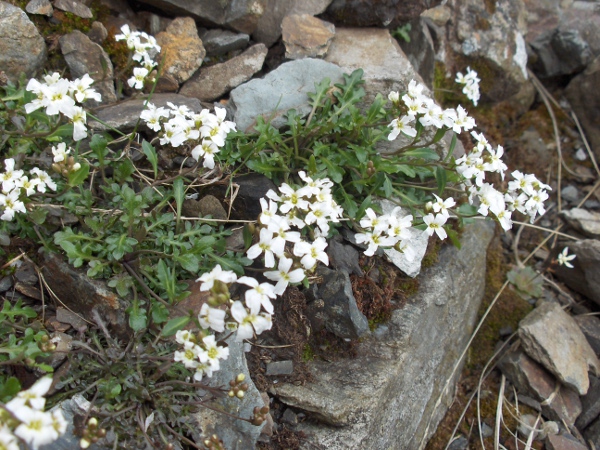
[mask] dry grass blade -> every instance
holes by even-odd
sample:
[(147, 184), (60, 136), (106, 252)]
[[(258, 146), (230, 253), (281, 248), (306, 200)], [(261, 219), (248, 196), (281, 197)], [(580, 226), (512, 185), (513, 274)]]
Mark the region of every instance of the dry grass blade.
[(571, 112), (571, 115), (576, 125), (581, 137), (587, 152), (598, 175), (600, 176), (600, 168), (599, 168), (595, 157), (588, 142), (582, 129), (579, 121), (577, 117), (574, 112)]
[(498, 395), (498, 399), (496, 413), (496, 420), (494, 434), (494, 449), (499, 450), (500, 444), (499, 439), (500, 441), (500, 430), (503, 414), (503, 404), (505, 385), (506, 379), (503, 373), (502, 375), (500, 388)]
[(524, 450), (531, 450), (533, 441), (537, 430), (537, 426), (539, 422), (541, 417), (542, 416), (539, 412), (536, 421), (533, 426), (528, 437)]

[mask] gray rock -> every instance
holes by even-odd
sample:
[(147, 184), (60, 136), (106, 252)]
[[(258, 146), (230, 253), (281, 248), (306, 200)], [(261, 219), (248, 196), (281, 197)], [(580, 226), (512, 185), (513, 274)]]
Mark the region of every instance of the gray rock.
[(537, 75), (543, 78), (574, 74), (583, 70), (593, 59), (593, 55), (586, 41), (580, 35), (578, 30), (570, 29), (556, 29), (542, 35), (530, 44), (537, 57), (532, 64), (533, 69)]
[(206, 53), (202, 41), (199, 37), (195, 22), (191, 17), (178, 17), (170, 24), (164, 32), (159, 33), (156, 37), (157, 42), (161, 47), (161, 53), (159, 58), (163, 60), (163, 72), (173, 77), (178, 83), (182, 83), (188, 80), (197, 70), (201, 66)]
[(50, 17), (53, 15), (53, 10), (52, 5), (49, 0), (30, 0), (26, 6), (25, 10), (30, 14), (35, 14), (44, 15)]
[[(138, 121), (146, 100), (142, 97), (122, 102), (118, 104), (106, 106), (98, 109), (95, 114), (103, 123), (93, 120), (88, 121), (88, 126), (94, 130), (101, 131), (107, 131), (109, 127), (128, 132), (132, 130)], [(189, 98), (182, 95), (174, 94), (162, 93), (153, 95), (150, 102), (159, 107), (166, 107), (168, 102), (171, 102), (178, 105), (186, 105), (191, 111), (200, 112), (202, 108), (199, 100), (194, 98)]]
[(218, 29), (212, 29), (200, 35), (206, 52), (206, 56), (217, 56), (224, 55), (232, 51), (241, 50), (247, 47), (249, 40), (249, 35), (242, 33), (235, 33), (231, 31)]
[[(421, 262), (426, 252), (429, 238), (426, 234), (421, 231), (410, 227), (413, 237), (411, 244), (415, 254), (414, 259), (409, 260), (405, 254), (393, 249), (385, 249), (384, 252), (393, 264), (401, 270), (407, 275), (414, 278), (421, 272)], [(397, 205), (390, 201), (385, 199), (379, 202), (382, 209), (382, 214), (390, 214)], [(401, 210), (399, 214), (403, 217), (409, 214), (409, 210)]]
[(100, 45), (105, 41), (108, 36), (108, 32), (105, 27), (101, 22), (97, 21), (93, 22), (89, 32), (88, 31), (87, 36), (94, 42)]
[(563, 210), (561, 213), (561, 217), (568, 222), (569, 225), (582, 233), (586, 236), (592, 238), (600, 238), (600, 213), (578, 208), (574, 208), (570, 210)]
[(366, 318), (357, 307), (356, 300), (353, 294), (351, 282), (347, 272), (340, 270), (336, 271), (319, 266), (316, 273), (320, 280), (310, 287), (308, 295), (310, 300), (306, 313), (313, 327), (318, 331), (324, 328), (339, 337), (349, 339), (357, 339), (369, 333), (369, 325)]
[(0, 67), (11, 82), (17, 82), (22, 72), (27, 77), (31, 77), (41, 70), (47, 58), (47, 49), (43, 38), (39, 33), (36, 27), (29, 19), (24, 11), (4, 1), (0, 1)]
[[(113, 67), (109, 57), (101, 46), (91, 41), (86, 35), (76, 30), (68, 34), (62, 36), (59, 40), (62, 52), (73, 77), (81, 77), (87, 73), (94, 81), (93, 88), (97, 90), (102, 96), (101, 104), (114, 103), (117, 99), (113, 81)], [(90, 100), (90, 104), (96, 104), (94, 100)]]
[(250, 79), (256, 73), (261, 70), (268, 51), (264, 44), (258, 44), (251, 47), (240, 55), (230, 59), (223, 63), (213, 65), (203, 69), (183, 85), (180, 92), (183, 95), (197, 98), (202, 101), (212, 101), (217, 99)]
[(525, 7), (527, 11), (527, 18), (526, 16), (527, 26), (526, 40), (529, 44), (534, 41), (541, 35), (552, 31), (557, 28), (562, 14), (560, 0), (524, 0)]
[(548, 435), (545, 442), (546, 450), (586, 450), (589, 448), (580, 442), (573, 436), (569, 434), (561, 435)]
[(12, 277), (8, 276), (5, 276), (0, 279), (0, 292), (5, 292), (9, 290), (9, 289), (13, 287), (13, 282)]
[(399, 91), (406, 90), (411, 78), (422, 83), (423, 81), (414, 68), (396, 41), (387, 29), (363, 28), (336, 28), (336, 33), (326, 56), (325, 60), (340, 66), (344, 73), (351, 73), (357, 69), (363, 69), (365, 83), (364, 87), (366, 94), (364, 100), (365, 105), (370, 105), (375, 97), (380, 92), (385, 98), (391, 90)]
[(597, 56), (584, 72), (573, 78), (565, 91), (565, 95), (578, 118), (594, 153), (597, 159), (600, 159), (600, 93), (597, 88), (600, 84), (600, 56)]
[(337, 65), (316, 59), (305, 59), (288, 62), (281, 65), (262, 79), (254, 79), (232, 90), (230, 94), (230, 104), (238, 131), (250, 131), (256, 124), (256, 118), (260, 116), (277, 127), (283, 126), (286, 122), (285, 114), (290, 109), (296, 109), (299, 114), (306, 115), (310, 112), (307, 93), (314, 91), (314, 85), (327, 76), (332, 84), (341, 82), (343, 71)]
[(74, 0), (55, 0), (54, 5), (55, 8), (65, 11), (82, 18), (88, 19), (93, 17), (92, 11), (84, 4), (78, 1)]
[(277, 188), (274, 183), (265, 176), (258, 173), (251, 173), (235, 177), (234, 182), (240, 188), (237, 196), (234, 201), (232, 212), (232, 216), (238, 219), (252, 220), (256, 220), (262, 211), (260, 199), (265, 197), (267, 192), (271, 189), (275, 191)]
[(568, 202), (573, 203), (577, 202), (580, 197), (580, 194), (576, 187), (572, 185), (568, 185), (561, 190), (561, 195), (564, 200)]
[(398, 39), (399, 44), (413, 66), (422, 78), (426, 85), (431, 89), (433, 88), (433, 83), (435, 63), (435, 51), (433, 39), (425, 19), (421, 18), (411, 21), (411, 29), (409, 32), (410, 42), (405, 41), (403, 38)]
[[(416, 449), (427, 441), (453, 400), (454, 384), (461, 372), (458, 357), (470, 337), (484, 290), (486, 248), (493, 235), (493, 228), (485, 221), (467, 226), (462, 236), (462, 249), (446, 245), (440, 252), (440, 264), (424, 271), (419, 292), (407, 306), (393, 312), (386, 334), (377, 338), (367, 336), (358, 343), (356, 357), (333, 362), (313, 361), (308, 365), (316, 381), (301, 386), (282, 384), (274, 387), (280, 399), (293, 407), (303, 409), (322, 422), (303, 422), (297, 426), (308, 435), (311, 446), (334, 450), (362, 448), (369, 449)], [(446, 389), (446, 379), (450, 389)]]
[(227, 212), (219, 200), (215, 197), (211, 195), (207, 195), (198, 200), (198, 205), (200, 210), (200, 214), (205, 217), (210, 215), (215, 219), (226, 220), (228, 217)]
[(596, 303), (600, 305), (600, 240), (587, 239), (568, 243), (569, 249), (569, 253), (577, 255), (573, 262), (574, 270), (563, 266), (557, 266), (554, 271), (559, 279), (572, 289), (584, 295)]
[(590, 50), (594, 57), (600, 56), (600, 37), (597, 32), (600, 27), (600, 11), (597, 2), (574, 1), (570, 8), (563, 9), (559, 30), (576, 30), (581, 38), (588, 44)]
[(526, 29), (525, 17), (527, 13), (522, 2), (506, 0), (497, 1), (493, 5), (477, 0), (467, 0), (455, 3), (455, 15), (448, 31), (448, 43), (453, 52), (457, 71), (465, 70), (468, 65), (480, 74), (489, 73), (488, 77), (482, 76), (481, 88), (482, 98), (491, 101), (503, 101), (518, 93), (527, 80), (527, 59), (526, 46), (523, 34)]
[(343, 270), (351, 274), (363, 277), (364, 275), (359, 263), (359, 253), (354, 246), (346, 243), (340, 235), (336, 235), (329, 239), (328, 244), (327, 251), (330, 263), (332, 267), (338, 270)]
[(39, 277), (33, 264), (29, 262), (25, 262), (16, 269), (15, 274), (15, 278), (20, 282), (27, 285), (33, 286), (39, 284)]
[(573, 425), (581, 412), (582, 406), (577, 392), (560, 384), (558, 380), (540, 365), (520, 350), (508, 352), (499, 363), (500, 370), (517, 389), (520, 395), (530, 396), (539, 403), (544, 417), (553, 420), (564, 421), (569, 425)]
[[(242, 400), (226, 396), (217, 400), (215, 406), (228, 413), (246, 418), (252, 417), (254, 407), (264, 407), (264, 402), (259, 392), (256, 388), (250, 377), (243, 349), (243, 343), (235, 341), (235, 333), (225, 341), (229, 349), (229, 356), (227, 360), (221, 361), (220, 370), (214, 373), (212, 378), (207, 380), (210, 386), (216, 387), (229, 385), (229, 381), (233, 380), (240, 372), (246, 375), (245, 381), (249, 386)], [(196, 442), (201, 442), (201, 437), (216, 433), (224, 443), (224, 448), (234, 450), (254, 450), (259, 436), (264, 425), (256, 426), (244, 421), (239, 420), (218, 412), (204, 408), (193, 416), (199, 426), (199, 430), (192, 430), (192, 435)]]
[(581, 395), (586, 395), (589, 386), (588, 369), (592, 369), (597, 376), (600, 372), (600, 362), (573, 318), (562, 309), (558, 303), (550, 302), (545, 302), (534, 310), (520, 322), (518, 332), (524, 349), (527, 354), (559, 378), (562, 383), (574, 389)]
[(278, 361), (267, 363), (266, 368), (266, 375), (269, 376), (285, 375), (289, 375), (293, 373), (293, 361), (289, 360), (283, 361)]
[(298, 415), (293, 411), (289, 408), (288, 409), (287, 407), (282, 416), (281, 421), (290, 425), (294, 426), (298, 424)]
[(256, 29), (252, 36), (255, 41), (262, 42), (269, 48), (278, 40), (281, 35), (281, 24), (284, 17), (289, 14), (308, 14), (314, 16), (323, 13), (332, 0), (266, 0), (266, 4), (264, 13), (260, 18)]
[(460, 436), (452, 441), (452, 443), (448, 446), (448, 450), (468, 450), (469, 446), (468, 443), (469, 445), (468, 439), (463, 436)]
[(600, 354), (600, 319), (597, 317), (589, 315), (580, 315), (574, 317), (575, 320), (584, 334), (590, 345), (597, 355)]
[(323, 57), (328, 51), (331, 41), (335, 34), (335, 26), (328, 22), (319, 19), (307, 14), (291, 14), (284, 18), (281, 25), (282, 31), (282, 37), (286, 50), (285, 58), (292, 59), (299, 59), (309, 57)]
[(575, 424), (578, 429), (581, 430), (585, 429), (588, 425), (598, 417), (600, 413), (600, 380), (594, 376), (590, 376), (590, 387), (586, 395), (581, 397), (581, 401), (582, 411)]
[(600, 445), (600, 418), (597, 418), (594, 422), (585, 429), (582, 433), (586, 441), (594, 444), (595, 448), (598, 448)]
[(424, 10), (439, 5), (442, 0), (423, 0), (409, 1), (387, 0), (370, 1), (358, 0), (334, 0), (323, 15), (325, 19), (331, 21), (337, 25), (352, 27), (366, 27), (393, 28), (417, 18)]
[(189, 16), (193, 17), (197, 22), (205, 26), (230, 28), (243, 33), (250, 34), (256, 29), (259, 19), (265, 11), (266, 0), (247, 0), (225, 1), (203, 0), (141, 0), (140, 3), (152, 5), (164, 11), (170, 15)]

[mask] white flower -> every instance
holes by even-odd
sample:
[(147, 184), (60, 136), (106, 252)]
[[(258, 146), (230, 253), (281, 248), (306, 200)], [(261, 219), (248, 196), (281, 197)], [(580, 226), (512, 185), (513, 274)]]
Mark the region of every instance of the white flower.
[(245, 302), (248, 307), (253, 308), (262, 306), (269, 314), (273, 314), (273, 306), (270, 299), (274, 299), (278, 296), (275, 292), (275, 286), (268, 283), (261, 283), (259, 284), (257, 280), (251, 277), (243, 276), (238, 279), (238, 283), (241, 283), (251, 287), (253, 289), (248, 289), (245, 293)]
[(389, 125), (392, 129), (392, 132), (388, 136), (388, 140), (392, 141), (396, 139), (400, 133), (410, 137), (415, 137), (417, 133), (416, 129), (408, 125), (414, 120), (414, 116), (403, 115), (402, 117), (394, 119)]
[(202, 275), (197, 281), (202, 281), (203, 283), (200, 288), (200, 291), (205, 291), (210, 290), (213, 286), (215, 281), (220, 281), (227, 284), (235, 282), (237, 279), (237, 275), (233, 271), (225, 270), (218, 264), (209, 272)]
[(89, 87), (95, 82), (87, 73), (81, 78), (76, 79), (70, 82), (71, 90), (72, 94), (77, 102), (82, 103), (87, 100), (92, 99), (97, 101), (101, 101), (101, 94)]
[(562, 252), (558, 254), (557, 259), (559, 265), (563, 265), (569, 268), (574, 268), (574, 266), (569, 262), (576, 258), (576, 255), (570, 255), (568, 254), (569, 248), (565, 247)]
[(392, 91), (388, 94), (388, 98), (392, 103), (396, 104), (399, 102), (400, 98), (399, 93), (396, 91)]
[(218, 332), (223, 332), (225, 329), (225, 323), (226, 311), (219, 309), (210, 307), (207, 303), (203, 304), (199, 313), (198, 318), (200, 326), (204, 329), (210, 328)]
[(263, 225), (268, 225), (272, 218), (274, 218), (276, 215), (278, 207), (276, 202), (269, 200), (268, 205), (266, 199), (262, 198), (261, 197), (260, 201), (262, 212), (259, 218), (259, 222)]
[(7, 158), (4, 163), (5, 165), (5, 172), (0, 175), (0, 181), (2, 181), (2, 191), (7, 192), (11, 191), (15, 188), (16, 180), (20, 179), (23, 175), (23, 170), (15, 170), (15, 160), (12, 158)]
[(298, 268), (291, 271), (293, 260), (284, 256), (279, 259), (278, 270), (265, 272), (265, 277), (276, 282), (275, 291), (276, 295), (282, 295), (290, 283), (299, 283), (305, 278), (304, 269)]
[(37, 380), (29, 389), (21, 391), (10, 401), (6, 404), (6, 408), (15, 414), (20, 409), (24, 407), (30, 408), (37, 411), (43, 411), (45, 404), (45, 400), (44, 396), (46, 395), (52, 384), (52, 377), (45, 376)]
[(30, 196), (34, 194), (36, 190), (36, 186), (41, 182), (38, 178), (34, 178), (30, 181), (27, 176), (23, 175), (20, 179), (16, 180), (15, 185), (16, 188), (21, 188), (25, 190), (27, 196)]
[(204, 157), (203, 167), (205, 167), (209, 169), (213, 169), (215, 165), (214, 155), (219, 152), (219, 148), (214, 142), (208, 139), (204, 139), (201, 144), (197, 146), (192, 150), (191, 155), (195, 160), (199, 161), (201, 157)]
[(0, 217), (1, 220), (12, 221), (16, 212), (26, 213), (25, 206), (23, 202), (19, 200), (19, 194), (18, 190), (14, 190), (6, 194), (0, 194), (0, 206), (2, 206), (4, 210), (3, 214)]
[(379, 247), (379, 246), (390, 247), (394, 246), (398, 240), (398, 239), (386, 235), (382, 235), (381, 232), (369, 232), (365, 233), (359, 233), (355, 234), (355, 238), (357, 243), (361, 244), (362, 243), (366, 244), (368, 247), (364, 254), (367, 256), (373, 256), (375, 252)]
[(145, 67), (137, 67), (133, 69), (133, 76), (127, 81), (129, 86), (138, 90), (143, 89), (145, 79), (149, 72)]
[(86, 118), (86, 113), (83, 108), (78, 106), (74, 106), (69, 112), (64, 115), (70, 118), (73, 125), (73, 137), (74, 141), (79, 141), (87, 137)]
[(199, 357), (201, 363), (206, 363), (210, 365), (213, 370), (219, 370), (220, 366), (219, 360), (222, 359), (224, 360), (228, 358), (229, 354), (229, 348), (217, 345), (214, 335), (210, 335), (202, 338), (202, 344), (204, 348), (204, 352), (200, 353)]
[(322, 237), (318, 237), (311, 243), (300, 241), (295, 244), (293, 250), (293, 254), (298, 257), (301, 257), (301, 263), (305, 270), (311, 270), (314, 268), (318, 261), (320, 261), (326, 265), (329, 265), (329, 259), (327, 253), (324, 251), (327, 246), (327, 241)]
[(49, 187), (51, 190), (56, 191), (57, 187), (56, 183), (51, 179), (48, 173), (36, 167), (30, 170), (31, 174), (37, 175), (37, 180), (39, 180), (37, 187), (38, 191), (42, 193), (46, 192), (46, 187)]
[(53, 161), (56, 163), (66, 161), (71, 150), (71, 147), (67, 148), (65, 143), (64, 142), (60, 142), (57, 146), (53, 146), (51, 150), (54, 157)]
[(273, 237), (273, 232), (266, 228), (261, 228), (260, 233), (259, 242), (248, 249), (247, 254), (248, 258), (255, 260), (260, 254), (265, 253), (265, 260), (264, 265), (269, 268), (275, 266), (275, 256), (280, 256), (284, 254), (285, 240), (283, 239), (278, 239)]
[(0, 427), (0, 449), (7, 450), (20, 450), (20, 447), (18, 443), (17, 439), (6, 425), (2, 424)]
[(194, 375), (194, 380), (199, 381), (201, 381), (204, 375), (207, 375), (208, 377), (212, 377), (213, 371), (212, 367), (207, 363), (201, 363), (196, 367), (196, 371)]
[(448, 217), (449, 215), (448, 208), (455, 206), (456, 202), (451, 196), (445, 200), (441, 199), (440, 197), (435, 194), (433, 194), (437, 201), (432, 203), (432, 208), (435, 213), (440, 213)]
[(251, 307), (249, 312), (240, 301), (235, 301), (230, 308), (231, 314), (238, 323), (239, 324), (236, 339), (237, 341), (241, 341), (245, 339), (251, 339), (256, 331), (257, 336), (264, 331), (272, 328), (272, 321), (271, 316), (263, 313), (259, 313), (260, 307)]
[(62, 78), (55, 83), (49, 86), (42, 85), (42, 89), (44, 94), (45, 100), (44, 105), (46, 108), (46, 115), (56, 115), (60, 113), (67, 115), (71, 113), (72, 108), (75, 107), (75, 100), (70, 95), (71, 85), (69, 81)]
[(140, 114), (140, 118), (145, 121), (145, 122), (150, 129), (157, 132), (161, 130), (161, 124), (160, 122), (161, 118), (168, 118), (170, 114), (168, 110), (162, 107), (157, 108), (154, 104), (148, 103), (146, 109)]
[(446, 222), (448, 218), (442, 214), (438, 214), (434, 216), (433, 214), (429, 214), (425, 216), (424, 215), (423, 220), (427, 227), (424, 232), (429, 236), (432, 236), (435, 232), (442, 241), (448, 236), (443, 226)]
[(454, 123), (452, 128), (455, 133), (460, 133), (463, 128), (466, 132), (467, 131), (475, 127), (475, 121), (472, 117), (468, 116), (467, 111), (459, 105), (456, 110), (456, 116), (454, 119)]
[(308, 208), (309, 202), (302, 197), (302, 193), (295, 190), (292, 187), (285, 183), (283, 183), (278, 189), (284, 194), (282, 197), (283, 204), (279, 208), (280, 211), (285, 214), (293, 208), (298, 208), (302, 210), (307, 210)]
[(58, 438), (58, 434), (53, 425), (53, 420), (51, 415), (47, 413), (27, 408), (23, 408), (13, 412), (13, 413), (22, 423), (15, 429), (14, 434), (28, 444), (35, 450), (40, 446), (52, 442)]
[(178, 330), (176, 334), (176, 342), (181, 343), (179, 344), (184, 344), (192, 341), (193, 335), (189, 330)]
[(51, 412), (52, 425), (57, 434), (61, 435), (65, 433), (67, 428), (67, 422), (65, 419), (61, 410), (55, 410)]
[(183, 351), (174, 351), (174, 361), (178, 362), (182, 362), (186, 368), (196, 368), (199, 364), (198, 358), (203, 349), (197, 345), (189, 343), (192, 345), (186, 345)]

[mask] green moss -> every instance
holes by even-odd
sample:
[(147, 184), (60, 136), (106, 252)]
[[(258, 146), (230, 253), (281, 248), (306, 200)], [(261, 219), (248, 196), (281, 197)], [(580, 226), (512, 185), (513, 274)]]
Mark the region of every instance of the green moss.
[(305, 343), (302, 354), (302, 361), (305, 362), (309, 362), (315, 359), (315, 353), (313, 349), (309, 343)]

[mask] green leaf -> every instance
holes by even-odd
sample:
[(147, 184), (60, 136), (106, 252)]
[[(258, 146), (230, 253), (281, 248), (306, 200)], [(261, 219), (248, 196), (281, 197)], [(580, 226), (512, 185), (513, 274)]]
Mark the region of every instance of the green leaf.
[(29, 217), (35, 224), (40, 225), (44, 223), (47, 215), (48, 213), (48, 209), (36, 207), (29, 211)]
[(196, 274), (199, 270), (199, 261), (198, 257), (192, 254), (187, 253), (181, 255), (173, 256), (173, 259), (179, 263), (184, 269), (193, 274)]
[(391, 182), (387, 175), (385, 175), (384, 183), (383, 185), (385, 197), (389, 199), (390, 198), (391, 198), (393, 190), (393, 187)]
[(108, 140), (104, 135), (100, 134), (94, 134), (90, 142), (90, 147), (98, 159), (102, 164), (108, 152), (107, 151)]
[(253, 238), (253, 234), (249, 225), (250, 224), (245, 224), (243, 230), (243, 235), (244, 247), (246, 251), (252, 244)]
[(75, 187), (80, 185), (87, 179), (90, 170), (90, 166), (86, 162), (82, 162), (80, 169), (74, 172), (70, 172), (68, 175), (68, 185), (71, 187)]
[(53, 132), (53, 133), (46, 137), (46, 141), (47, 140), (51, 142), (55, 142), (62, 141), (66, 137), (71, 137), (73, 134), (73, 124), (69, 123), (61, 126)]
[(152, 166), (154, 172), (154, 176), (156, 179), (157, 175), (158, 159), (157, 153), (154, 147), (150, 143), (143, 139), (142, 144), (142, 149), (144, 154), (148, 159)]
[(408, 156), (410, 157), (436, 161), (440, 159), (439, 155), (435, 151), (430, 148), (416, 148), (418, 149), (409, 150), (403, 153), (402, 156)]
[(530, 267), (528, 266), (521, 268), (516, 268), (507, 273), (507, 278), (515, 288), (517, 292), (523, 299), (527, 300), (533, 297), (538, 298), (542, 296), (543, 292), (543, 278)]
[(140, 308), (137, 300), (134, 300), (133, 305), (128, 309), (129, 315), (129, 325), (134, 332), (138, 332), (147, 328), (147, 322), (146, 311)]
[(155, 324), (159, 324), (163, 323), (167, 321), (169, 315), (169, 311), (167, 309), (164, 304), (157, 302), (153, 302), (151, 310), (152, 315), (152, 319)]
[(184, 185), (183, 180), (180, 176), (174, 180), (173, 185), (173, 194), (176, 204), (176, 216), (177, 218), (181, 217), (181, 212), (183, 203), (185, 199)]
[(0, 379), (0, 402), (5, 403), (11, 399), (18, 394), (21, 389), (20, 381), (15, 377), (10, 377), (3, 381)]
[(161, 332), (162, 336), (167, 337), (173, 335), (178, 331), (181, 330), (190, 322), (191, 318), (190, 316), (180, 316), (182, 317), (177, 317), (170, 320), (166, 323)]
[(447, 184), (447, 180), (446, 171), (442, 166), (436, 166), (434, 174), (437, 183), (438, 191), (438, 195), (440, 195), (441, 196), (445, 189)]
[(311, 154), (309, 158), (308, 168), (309, 176), (314, 176), (317, 172), (318, 171), (316, 162), (314, 154)]
[(329, 158), (321, 158), (321, 161), (327, 166), (328, 170), (328, 175), (330, 179), (336, 183), (341, 183), (343, 179), (344, 171), (340, 166), (333, 164)]
[(452, 135), (451, 141), (446, 158), (444, 159), (447, 161), (453, 156), (457, 141), (457, 135), (458, 134), (454, 133)]
[(445, 226), (444, 228), (446, 231), (450, 240), (454, 246), (458, 249), (461, 249), (461, 244), (459, 236), (457, 232), (449, 226)]
[(467, 203), (464, 203), (459, 206), (458, 210), (459, 214), (466, 216), (472, 216), (477, 215), (478, 208), (475, 206), (471, 205)]

